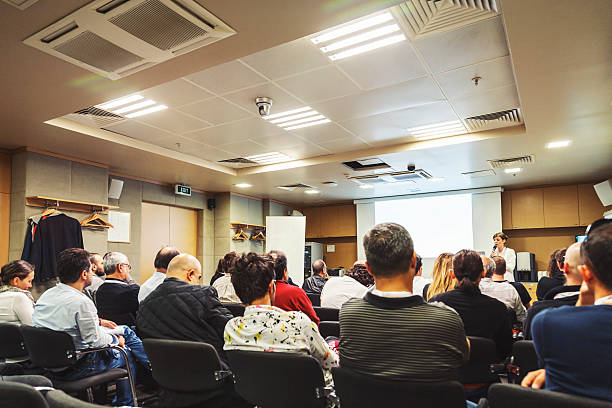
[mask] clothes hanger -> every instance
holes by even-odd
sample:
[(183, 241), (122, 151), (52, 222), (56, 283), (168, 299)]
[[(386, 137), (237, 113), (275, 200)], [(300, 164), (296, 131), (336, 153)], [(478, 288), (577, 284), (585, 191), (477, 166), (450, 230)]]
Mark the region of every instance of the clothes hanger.
[(80, 225), (84, 227), (105, 228), (114, 228), (114, 226), (102, 218), (95, 209), (92, 208), (92, 214), (85, 220), (81, 221)]
[(258, 231), (258, 232), (252, 235), (250, 239), (252, 240), (261, 241), (265, 241), (266, 239), (266, 238), (262, 231)]
[(244, 232), (242, 228), (241, 227), (237, 233), (231, 238), (234, 240), (244, 240), (248, 239), (248, 237)]
[(29, 219), (31, 219), (37, 217), (43, 217), (58, 213), (61, 213), (55, 208), (59, 207), (59, 201), (56, 201), (55, 205), (51, 207), (47, 201), (45, 201), (45, 209), (42, 213), (29, 217)]

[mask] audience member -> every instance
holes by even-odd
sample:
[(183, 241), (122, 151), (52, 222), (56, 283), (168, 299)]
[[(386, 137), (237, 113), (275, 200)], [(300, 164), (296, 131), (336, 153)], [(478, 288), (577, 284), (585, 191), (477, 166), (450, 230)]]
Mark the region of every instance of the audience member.
[[(60, 283), (44, 292), (36, 303), (33, 315), (34, 326), (67, 332), (71, 336), (77, 350), (117, 345), (125, 349), (134, 372), (136, 360), (149, 370), (149, 363), (140, 340), (128, 326), (118, 326), (109, 320), (99, 319), (93, 302), (83, 293), (83, 289), (91, 284), (93, 271), (90, 261), (90, 254), (82, 249), (73, 248), (62, 251), (57, 257), (57, 269)], [(114, 368), (120, 368), (126, 365), (122, 354), (116, 350), (106, 350), (78, 356), (76, 365), (53, 374), (60, 380), (71, 381), (102, 373)], [(133, 404), (128, 380), (123, 380), (117, 383), (117, 398), (113, 403), (120, 406)]]
[(565, 277), (561, 269), (563, 265), (566, 249), (558, 249), (551, 254), (547, 270), (547, 276), (541, 278), (538, 282), (536, 294), (538, 300), (543, 300), (548, 292), (555, 287), (564, 285), (565, 281)]
[(320, 299), (322, 307), (335, 308), (339, 309), (346, 301), (352, 298), (362, 298), (368, 290), (368, 286), (373, 284), (373, 277), (367, 271), (365, 265), (356, 263), (351, 269), (345, 272), (344, 276), (340, 277), (333, 277), (329, 279), (323, 288)]
[(452, 289), (455, 287), (456, 281), (451, 275), (450, 271), (452, 267), (453, 254), (449, 253), (441, 253), (436, 260), (432, 271), (433, 283), (424, 285), (423, 293), (423, 297), (427, 300), (436, 295)]
[(138, 296), (140, 288), (137, 284), (129, 284), (127, 281), (131, 267), (128, 257), (120, 252), (110, 252), (104, 256), (104, 270), (106, 274), (106, 278), (104, 282), (98, 289), (96, 293), (96, 304), (100, 317), (107, 318), (123, 324), (134, 325), (137, 311), (139, 305), (138, 300)]
[(489, 296), (498, 300), (505, 304), (508, 309), (514, 310), (517, 321), (523, 323), (526, 318), (526, 310), (522, 303), (519, 295), (515, 288), (503, 277), (506, 272), (506, 263), (504, 258), (495, 256), (492, 259), (487, 257), (481, 257), (485, 268), (485, 277), (480, 280), (479, 287), (480, 291), (485, 295)]
[(532, 308), (528, 311), (527, 318), (524, 325), (524, 333), (525, 339), (531, 339), (531, 323), (536, 315), (545, 309), (558, 307), (566, 305), (574, 306), (578, 300), (582, 279), (578, 269), (581, 262), (580, 257), (580, 243), (574, 243), (567, 249), (564, 262), (563, 271), (566, 277), (566, 281), (565, 285), (555, 287), (547, 293), (546, 299), (535, 303)]
[[(338, 364), (338, 357), (329, 347), (318, 331), (317, 327), (304, 313), (297, 311), (286, 311), (273, 306), (275, 299), (275, 284), (274, 261), (268, 256), (264, 256), (252, 253), (237, 258), (232, 276), (232, 282), (240, 299), (246, 306), (243, 316), (236, 317), (228, 322), (225, 328), (225, 350), (269, 351), (292, 352), (309, 355), (316, 359), (323, 370), (329, 370)], [(327, 379), (331, 376), (326, 372)]]
[(424, 290), (425, 286), (432, 283), (432, 279), (423, 277), (422, 274), (423, 270), (422, 265), (422, 258), (417, 254), (415, 254), (416, 260), (416, 273), (413, 282), (413, 292), (415, 295), (424, 296)]
[(83, 292), (96, 304), (96, 294), (98, 289), (104, 282), (106, 276), (104, 270), (103, 262), (103, 258), (100, 254), (96, 253), (90, 253), (90, 261), (92, 265), (93, 272), (92, 277), (92, 284), (85, 288)]
[(453, 311), (441, 306), (424, 303), (422, 297), (411, 294), (416, 263), (412, 240), (409, 234), (402, 226), (392, 223), (385, 223), (374, 226), (363, 238), (367, 270), (374, 276), (375, 287), (369, 290), (362, 299), (352, 299), (343, 304), (340, 313), (340, 366), (362, 374), (389, 379), (425, 382), (453, 380), (457, 378), (456, 369), (468, 360), (469, 346), (460, 317)]
[(577, 306), (566, 306), (546, 309), (534, 317), (531, 329), (537, 355), (545, 368), (529, 373), (523, 381), (522, 385), (540, 389), (543, 385), (549, 390), (585, 396), (603, 400), (612, 401), (612, 377), (610, 373), (610, 356), (612, 352), (612, 267), (612, 220), (601, 219), (592, 224), (581, 246), (582, 265), (577, 267), (583, 279)]
[(320, 294), (329, 277), (327, 273), (327, 268), (325, 262), (320, 259), (313, 262), (312, 267), (312, 275), (303, 282), (302, 289), (307, 293)]
[(223, 265), (223, 258), (220, 258), (218, 262), (217, 268), (213, 276), (211, 277), (210, 284), (212, 286), (216, 280), (223, 276), (224, 276)]
[(217, 291), (220, 301), (226, 303), (241, 303), (240, 299), (236, 293), (231, 280), (231, 275), (233, 271), (234, 263), (238, 256), (236, 252), (230, 252), (223, 257), (222, 264), (224, 275), (214, 281), (212, 285)]
[(176, 256), (180, 254), (179, 249), (172, 247), (164, 247), (158, 251), (154, 260), (154, 265), (155, 271), (151, 277), (141, 285), (138, 294), (138, 301), (141, 302), (165, 280), (169, 262)]
[(304, 290), (296, 286), (290, 285), (288, 282), (287, 258), (282, 252), (274, 250), (269, 253), (274, 261), (274, 267), (276, 283), (275, 306), (287, 311), (300, 311), (306, 314), (314, 323), (318, 325), (320, 320), (314, 310), (311, 302)]
[(457, 311), (463, 321), (467, 335), (489, 338), (495, 342), (500, 361), (509, 355), (512, 349), (513, 342), (510, 316), (505, 305), (498, 300), (481, 293), (479, 289), (479, 283), (484, 272), (482, 259), (477, 252), (469, 250), (461, 250), (453, 258), (453, 268), (451, 273), (458, 282), (454, 289), (437, 295), (431, 298), (429, 302), (441, 302)]
[(0, 290), (0, 323), (7, 323), (32, 325), (32, 315), (34, 308), (34, 300), (29, 290), (32, 286), (32, 281), (34, 277), (34, 266), (23, 260), (17, 260), (4, 265), (1, 269), (0, 279), (1, 283)]

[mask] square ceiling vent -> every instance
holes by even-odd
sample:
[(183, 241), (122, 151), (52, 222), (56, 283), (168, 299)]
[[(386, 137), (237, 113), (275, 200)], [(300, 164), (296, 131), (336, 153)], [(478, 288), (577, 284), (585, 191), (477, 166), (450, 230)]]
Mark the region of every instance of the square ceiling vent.
[(26, 39), (23, 43), (98, 74), (114, 80), (124, 77), (235, 34), (233, 29), (193, 0), (98, 0), (90, 3)]

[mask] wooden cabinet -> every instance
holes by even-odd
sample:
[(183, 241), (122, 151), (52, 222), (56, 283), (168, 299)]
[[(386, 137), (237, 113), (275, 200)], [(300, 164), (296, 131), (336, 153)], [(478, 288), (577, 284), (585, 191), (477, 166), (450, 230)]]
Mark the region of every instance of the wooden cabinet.
[[(331, 240), (323, 244), (324, 254), (324, 259), (328, 268), (344, 267), (345, 269), (349, 269), (357, 259), (357, 245), (356, 238), (349, 239), (344, 238), (340, 240)], [(327, 252), (328, 245), (334, 245), (334, 252)]]
[(330, 206), (305, 208), (301, 211), (306, 217), (306, 238), (318, 238), (335, 237), (356, 236), (356, 207), (353, 205), (339, 205), (337, 206)]
[(317, 238), (321, 238), (321, 207), (313, 207), (309, 208), (303, 208), (302, 212), (306, 218), (306, 232), (305, 234), (307, 239)]
[(501, 195), (502, 217), (502, 230), (513, 229), (512, 220), (512, 200), (510, 191), (504, 191)]
[(606, 209), (602, 204), (594, 189), (593, 184), (581, 184), (577, 186), (578, 190), (578, 204), (579, 226), (585, 226), (602, 217)]
[(543, 193), (542, 189), (526, 189), (524, 190), (516, 190), (511, 192), (512, 212), (512, 225), (514, 229), (537, 228), (542, 228), (545, 226), (544, 221), (544, 214)]
[(337, 229), (339, 224), (338, 220), (339, 216), (339, 206), (330, 206), (326, 207), (320, 207), (320, 237), (333, 237), (337, 236)]
[(570, 227), (579, 225), (578, 206), (578, 190), (576, 185), (548, 187), (542, 189), (544, 206), (543, 210), (544, 216), (544, 227)]

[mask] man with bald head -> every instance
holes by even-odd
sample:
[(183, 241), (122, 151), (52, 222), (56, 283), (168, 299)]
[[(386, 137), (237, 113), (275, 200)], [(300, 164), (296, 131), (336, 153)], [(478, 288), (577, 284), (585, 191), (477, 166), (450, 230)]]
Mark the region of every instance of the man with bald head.
[(166, 277), (167, 269), (170, 262), (174, 257), (180, 254), (180, 252), (177, 248), (171, 247), (165, 247), (159, 250), (154, 261), (155, 272), (153, 274), (149, 279), (142, 284), (138, 296), (138, 301), (141, 302), (163, 282)]
[(303, 282), (302, 289), (307, 293), (316, 294), (320, 294), (328, 278), (326, 264), (321, 258), (312, 263), (312, 275)]

